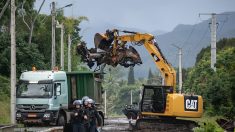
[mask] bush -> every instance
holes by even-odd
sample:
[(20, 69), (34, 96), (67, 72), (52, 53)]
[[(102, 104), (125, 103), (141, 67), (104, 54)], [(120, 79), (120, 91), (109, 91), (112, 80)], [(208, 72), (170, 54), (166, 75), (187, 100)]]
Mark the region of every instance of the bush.
[(218, 124), (212, 121), (205, 121), (207, 122), (202, 122), (200, 125), (200, 127), (197, 127), (192, 130), (195, 132), (224, 132), (224, 131), (220, 126), (219, 128)]

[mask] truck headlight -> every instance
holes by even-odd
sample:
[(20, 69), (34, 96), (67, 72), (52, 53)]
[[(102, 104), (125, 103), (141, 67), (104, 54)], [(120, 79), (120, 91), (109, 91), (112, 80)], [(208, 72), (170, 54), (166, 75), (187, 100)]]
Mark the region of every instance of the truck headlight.
[(16, 117), (19, 118), (21, 118), (21, 113), (16, 113)]
[(45, 113), (43, 117), (46, 118), (50, 118), (51, 113), (50, 115), (50, 113)]

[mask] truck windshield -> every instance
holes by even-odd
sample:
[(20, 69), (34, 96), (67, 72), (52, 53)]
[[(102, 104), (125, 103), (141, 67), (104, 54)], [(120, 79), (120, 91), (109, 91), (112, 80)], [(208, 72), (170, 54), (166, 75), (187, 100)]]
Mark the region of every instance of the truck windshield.
[(16, 94), (18, 98), (48, 98), (52, 97), (52, 84), (45, 84), (39, 83), (41, 84), (35, 83), (20, 83), (22, 84), (18, 85), (17, 89)]

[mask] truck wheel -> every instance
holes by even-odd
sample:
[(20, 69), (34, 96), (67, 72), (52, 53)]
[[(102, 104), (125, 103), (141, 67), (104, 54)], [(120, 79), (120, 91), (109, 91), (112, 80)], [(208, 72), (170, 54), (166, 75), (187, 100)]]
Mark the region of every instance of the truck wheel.
[(101, 127), (104, 126), (104, 120), (103, 116), (101, 116), (98, 112), (98, 115), (101, 120), (101, 124), (99, 124)]
[(63, 114), (59, 114), (59, 117), (57, 123), (58, 126), (64, 126), (66, 121), (65, 122), (65, 118)]

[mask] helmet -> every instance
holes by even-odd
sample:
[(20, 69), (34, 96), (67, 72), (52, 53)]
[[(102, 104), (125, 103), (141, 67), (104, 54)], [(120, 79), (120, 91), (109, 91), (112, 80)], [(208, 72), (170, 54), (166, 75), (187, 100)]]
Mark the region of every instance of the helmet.
[(83, 96), (82, 99), (83, 104), (85, 100), (89, 99), (89, 97), (87, 96)]
[(75, 100), (73, 103), (73, 105), (82, 105), (82, 101), (80, 100)]
[(87, 101), (89, 104), (93, 104), (95, 102), (91, 99), (87, 99)]
[(88, 105), (88, 100), (90, 99), (87, 99), (83, 101), (83, 105), (86, 105), (84, 106)]

